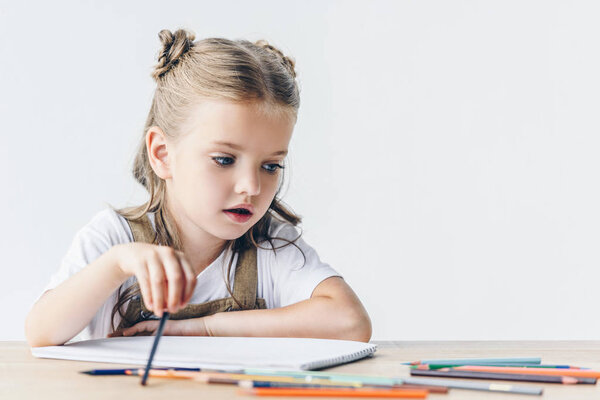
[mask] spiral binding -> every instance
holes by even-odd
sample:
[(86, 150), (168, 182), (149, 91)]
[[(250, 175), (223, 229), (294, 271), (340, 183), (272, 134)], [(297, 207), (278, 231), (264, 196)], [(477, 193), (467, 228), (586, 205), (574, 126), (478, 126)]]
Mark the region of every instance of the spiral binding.
[(316, 361), (306, 364), (302, 365), (302, 369), (310, 370), (315, 369), (337, 365), (350, 362), (361, 359), (367, 357), (372, 356), (378, 347), (374, 347), (365, 349), (349, 355)]

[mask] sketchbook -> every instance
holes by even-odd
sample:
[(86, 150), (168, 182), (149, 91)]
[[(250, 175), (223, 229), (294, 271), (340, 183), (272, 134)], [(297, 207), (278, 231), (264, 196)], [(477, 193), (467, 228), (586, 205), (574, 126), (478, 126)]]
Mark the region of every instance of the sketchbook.
[[(377, 345), (360, 342), (341, 340), (296, 338), (231, 337), (163, 336), (160, 340), (153, 362), (153, 367), (198, 368), (233, 370), (248, 368), (258, 368), (288, 370), (310, 370), (324, 368), (361, 359), (372, 355), (376, 351)], [(33, 357), (44, 358), (140, 365), (146, 365), (155, 336), (135, 336), (98, 339), (75, 342), (59, 346), (36, 347), (31, 349)]]

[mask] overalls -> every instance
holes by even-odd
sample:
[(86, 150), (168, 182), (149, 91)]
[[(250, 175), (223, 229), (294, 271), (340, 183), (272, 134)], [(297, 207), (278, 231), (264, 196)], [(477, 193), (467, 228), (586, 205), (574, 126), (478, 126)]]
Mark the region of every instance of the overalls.
[[(265, 299), (257, 298), (257, 250), (254, 246), (239, 254), (235, 272), (233, 294), (242, 307), (240, 308), (232, 297), (223, 298), (199, 304), (189, 304), (178, 312), (170, 315), (170, 319), (175, 320), (197, 318), (214, 314), (219, 312), (234, 311), (245, 309), (266, 309)], [(142, 321), (158, 318), (151, 311), (146, 308), (140, 295), (132, 298), (117, 330), (125, 329)], [(127, 220), (133, 235), (134, 242), (154, 243), (155, 232), (148, 218), (146, 217), (139, 220)]]

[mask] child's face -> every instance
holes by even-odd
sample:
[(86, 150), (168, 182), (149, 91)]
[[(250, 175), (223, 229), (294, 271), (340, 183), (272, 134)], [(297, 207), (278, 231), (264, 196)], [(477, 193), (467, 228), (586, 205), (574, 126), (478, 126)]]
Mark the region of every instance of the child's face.
[[(266, 115), (260, 112), (253, 103), (238, 104), (221, 100), (209, 100), (194, 108), (186, 130), (169, 151), (171, 178), (167, 180), (168, 200), (176, 213), (178, 221), (189, 234), (202, 231), (212, 237), (228, 240), (240, 237), (264, 216), (275, 195), (282, 170), (276, 165), (283, 165), (295, 123), (280, 115)], [(254, 213), (245, 221), (233, 214), (223, 211), (241, 205), (251, 205)]]

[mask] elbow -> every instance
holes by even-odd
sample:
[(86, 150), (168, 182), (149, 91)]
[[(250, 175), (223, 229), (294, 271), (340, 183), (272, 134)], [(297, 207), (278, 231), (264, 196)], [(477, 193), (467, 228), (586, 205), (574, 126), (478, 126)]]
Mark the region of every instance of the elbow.
[(343, 332), (342, 339), (368, 343), (372, 335), (372, 326), (370, 318), (364, 309), (359, 312), (353, 312), (344, 318), (344, 326), (341, 332)]
[(357, 339), (354, 340), (368, 343), (372, 336), (372, 325), (369, 317), (366, 313), (364, 317), (359, 320), (357, 325), (356, 332)]
[(26, 341), (30, 347), (40, 347), (48, 345), (48, 341), (43, 338), (39, 333), (40, 329), (37, 329), (34, 322), (30, 312), (27, 317), (25, 323), (25, 328), (24, 326)]
[(32, 320), (31, 311), (26, 318), (25, 322), (24, 331), (27, 343), (31, 347), (39, 347), (44, 345), (43, 340), (39, 336)]
[(53, 341), (43, 334), (44, 330), (40, 327), (36, 325), (35, 318), (32, 317), (32, 313), (30, 312), (27, 317), (25, 323), (24, 329), (25, 336), (27, 343), (30, 347), (39, 347), (56, 345), (65, 344), (58, 341)]

